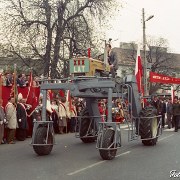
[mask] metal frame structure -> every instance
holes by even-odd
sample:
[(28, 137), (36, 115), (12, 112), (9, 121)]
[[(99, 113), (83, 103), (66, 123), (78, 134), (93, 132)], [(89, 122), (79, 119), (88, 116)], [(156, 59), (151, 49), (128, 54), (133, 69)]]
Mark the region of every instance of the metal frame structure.
[[(93, 133), (89, 133), (89, 127), (87, 129), (87, 133), (81, 137), (80, 134), (76, 133), (76, 137), (82, 138), (91, 137), (97, 137), (97, 142), (96, 147), (100, 150), (113, 150), (121, 147), (121, 136), (120, 123), (112, 122), (112, 99), (119, 99), (122, 104), (123, 109), (126, 113), (130, 115), (125, 117), (126, 121), (127, 121), (129, 130), (128, 135), (128, 140), (133, 140), (138, 138), (135, 137), (139, 136), (139, 122), (142, 120), (139, 116), (141, 109), (142, 111), (140, 96), (138, 92), (135, 76), (130, 75), (125, 77), (122, 83), (117, 82), (111, 78), (107, 77), (103, 77), (99, 78), (95, 77), (76, 77), (72, 79), (61, 79), (61, 83), (51, 83), (54, 82), (60, 82), (57, 80), (51, 80), (49, 84), (48, 80), (44, 81), (41, 85), (41, 91), (43, 95), (42, 104), (42, 121), (35, 121), (33, 129), (32, 141), (31, 145), (35, 146), (54, 145), (55, 141), (52, 121), (47, 120), (46, 108), (47, 102), (47, 90), (70, 90), (71, 96), (76, 97), (84, 98), (86, 101), (86, 107), (88, 111), (88, 117), (90, 122), (89, 126), (93, 127)], [(107, 99), (107, 103), (108, 115), (105, 122), (101, 122), (101, 116), (98, 107), (98, 99)], [(35, 143), (35, 139), (36, 131), (41, 125), (47, 127), (47, 133), (44, 144)], [(104, 129), (108, 129), (108, 128), (113, 130), (114, 133), (114, 137), (111, 144), (107, 147), (104, 148), (102, 145), (104, 134)], [(53, 141), (49, 145), (47, 140), (49, 132), (53, 134)], [(81, 121), (83, 117), (79, 117), (80, 127), (81, 125)], [(125, 100), (129, 103), (125, 105)]]

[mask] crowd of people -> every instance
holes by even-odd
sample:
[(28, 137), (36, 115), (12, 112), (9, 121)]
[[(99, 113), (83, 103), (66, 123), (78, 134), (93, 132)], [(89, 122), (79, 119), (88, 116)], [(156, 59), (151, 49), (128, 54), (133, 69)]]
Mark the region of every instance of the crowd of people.
[[(18, 96), (18, 102), (15, 103), (14, 97), (9, 96), (8, 103), (3, 107), (2, 105), (4, 100), (0, 99), (0, 144), (8, 143), (9, 144), (14, 144), (16, 140), (24, 141), (27, 137), (32, 135), (32, 129), (33, 123), (33, 119), (40, 120), (41, 118), (41, 109), (38, 116), (36, 113), (36, 118), (33, 113), (31, 113), (32, 117), (29, 117), (28, 112), (31, 106), (26, 104), (26, 100), (21, 93)], [(54, 130), (56, 134), (62, 134), (76, 131), (75, 126), (76, 128), (77, 118), (84, 107), (86, 106), (84, 100), (80, 98), (75, 98), (71, 97), (71, 103), (67, 100), (66, 96), (59, 96), (57, 93), (54, 97), (49, 99), (47, 110), (47, 114), (49, 119), (53, 121)], [(157, 109), (158, 115), (162, 115), (162, 127), (168, 126), (168, 128), (174, 128), (175, 132), (177, 132), (180, 126), (180, 102), (176, 96), (173, 101), (169, 98), (164, 99), (163, 97), (159, 97), (155, 96), (151, 104)], [(131, 107), (129, 103), (124, 101), (124, 105), (120, 100), (112, 100), (112, 122), (118, 122), (123, 123), (125, 119), (130, 118), (131, 114)], [(102, 99), (98, 101), (98, 106), (102, 121), (105, 121), (108, 116), (107, 99)], [(17, 78), (17, 86), (23, 87), (28, 86), (29, 81), (29, 77), (24, 74), (20, 74)], [(12, 86), (14, 82), (12, 74), (6, 73), (3, 79), (3, 86)], [(36, 76), (33, 81), (33, 86), (39, 87), (39, 82)], [(40, 97), (39, 103), (39, 107), (42, 107), (42, 97)], [(29, 129), (31, 129), (31, 133), (29, 135)], [(123, 110), (126, 108), (127, 112)]]
[(177, 96), (175, 96), (173, 100), (170, 98), (166, 98), (166, 99), (162, 97), (155, 96), (152, 102), (152, 104), (157, 110), (158, 115), (161, 115), (162, 117), (162, 128), (164, 128), (166, 124), (167, 125), (169, 129), (174, 128), (174, 131), (177, 132), (180, 127), (180, 102)]
[[(29, 113), (29, 109), (32, 107), (28, 104), (26, 104), (26, 98), (25, 100), (20, 92), (18, 95), (18, 100), (16, 104), (15, 102), (15, 98), (13, 97), (9, 97), (7, 105), (6, 105), (4, 109), (2, 105), (3, 102), (2, 98), (0, 102), (1, 103), (0, 112), (0, 144), (14, 144), (15, 140), (24, 141), (27, 137), (32, 136), (32, 130), (33, 122), (34, 119), (39, 120), (41, 120), (42, 104), (42, 99), (40, 98), (38, 107), (39, 111), (36, 112), (37, 109), (34, 109), (33, 113)], [(49, 105), (50, 103), (50, 107), (51, 108), (47, 107), (47, 117), (48, 119), (53, 121), (54, 130), (56, 134), (62, 134), (71, 132), (75, 132), (76, 118), (78, 116), (82, 109), (84, 104), (80, 98), (76, 99), (72, 98), (71, 105), (69, 105), (69, 102), (65, 100), (67, 99), (64, 97), (61, 97), (50, 100)], [(29, 130), (31, 131), (29, 135)]]
[(0, 105), (1, 105), (0, 110), (0, 144), (6, 143), (10, 144), (14, 144), (15, 142), (15, 138), (22, 141), (26, 139), (27, 135), (26, 133), (28, 128), (27, 115), (27, 108), (28, 108), (25, 103), (25, 99), (23, 99), (22, 94), (19, 94), (17, 104), (15, 104), (15, 98), (13, 97), (9, 97), (8, 102), (5, 107), (4, 109), (2, 105), (3, 101), (1, 98)]
[[(16, 79), (16, 82), (17, 86), (22, 87), (27, 87), (29, 84), (30, 75), (26, 75), (25, 73), (22, 73), (18, 75)], [(14, 74), (12, 73), (6, 72), (8, 73), (1, 74), (2, 80), (2, 84), (3, 86), (7, 86), (8, 87), (13, 85), (14, 83)], [(40, 77), (35, 76), (33, 79), (33, 86), (39, 86), (39, 81)]]

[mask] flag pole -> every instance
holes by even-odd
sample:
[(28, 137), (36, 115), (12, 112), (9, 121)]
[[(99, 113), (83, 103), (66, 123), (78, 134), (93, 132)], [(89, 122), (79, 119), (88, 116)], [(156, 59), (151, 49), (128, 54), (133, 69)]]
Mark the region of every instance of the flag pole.
[(14, 94), (15, 104), (17, 104), (17, 71), (16, 73), (17, 66), (18, 65), (14, 64)]
[(2, 100), (2, 74), (0, 72), (0, 100)]

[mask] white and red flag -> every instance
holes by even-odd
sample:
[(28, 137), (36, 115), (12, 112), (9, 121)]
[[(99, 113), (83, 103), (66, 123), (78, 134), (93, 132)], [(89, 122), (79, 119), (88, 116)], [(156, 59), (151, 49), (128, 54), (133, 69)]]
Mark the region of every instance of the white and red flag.
[(136, 64), (135, 69), (135, 73), (138, 89), (139, 93), (143, 93), (142, 82), (143, 70), (141, 61), (140, 50), (138, 46), (137, 53)]
[(67, 90), (66, 98), (66, 102), (68, 102), (70, 111), (72, 110), (72, 102), (70, 90)]

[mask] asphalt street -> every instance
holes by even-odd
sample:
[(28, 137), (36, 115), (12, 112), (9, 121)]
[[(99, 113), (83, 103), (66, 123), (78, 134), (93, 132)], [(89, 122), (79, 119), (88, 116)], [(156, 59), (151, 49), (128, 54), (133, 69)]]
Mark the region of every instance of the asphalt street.
[[(136, 141), (138, 140), (128, 142), (127, 131), (126, 125), (122, 125), (122, 147), (118, 149), (116, 158), (109, 161), (102, 160), (97, 149), (95, 148), (96, 144), (95, 143), (87, 144), (82, 143), (80, 139), (74, 137), (73, 133), (58, 135), (55, 136), (57, 145), (54, 146), (50, 155), (44, 156), (37, 156), (34, 152), (32, 146), (30, 146), (31, 139), (29, 138), (22, 142), (18, 141), (14, 144), (10, 144), (0, 145), (0, 180), (78, 180), (150, 180), (166, 180), (170, 179), (170, 171), (175, 170), (178, 174), (180, 171), (180, 145), (179, 141), (180, 137), (180, 132), (174, 132), (173, 129), (164, 129), (163, 133), (160, 137), (156, 146), (146, 146), (142, 145), (141, 141)], [(175, 179), (180, 179), (180, 177), (176, 177)]]

